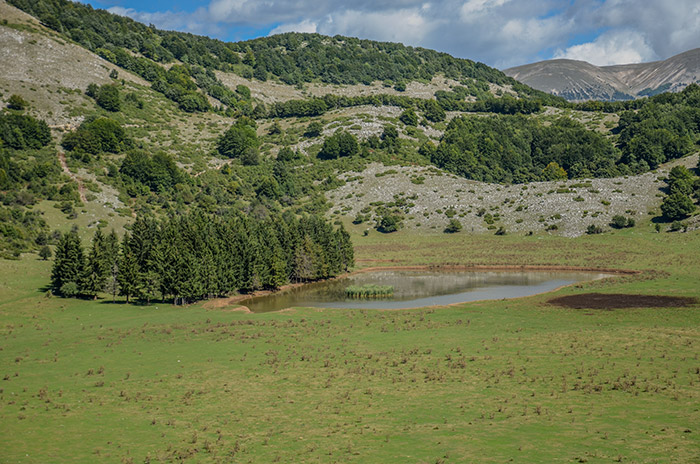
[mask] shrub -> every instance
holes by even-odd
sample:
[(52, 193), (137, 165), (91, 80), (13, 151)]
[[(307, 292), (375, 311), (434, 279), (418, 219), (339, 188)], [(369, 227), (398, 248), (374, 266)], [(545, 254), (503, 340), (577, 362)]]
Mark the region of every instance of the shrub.
[(380, 219), (377, 228), (378, 231), (384, 233), (389, 233), (397, 231), (402, 226), (401, 221), (399, 217), (393, 214), (385, 213)]
[(418, 122), (418, 118), (415, 112), (412, 108), (407, 108), (409, 109), (404, 110), (400, 116), (399, 115), (399, 120), (407, 126), (417, 126)]
[(51, 140), (51, 135), (50, 130), (45, 122), (26, 115), (18, 114), (5, 114), (0, 116), (0, 141), (9, 148), (19, 149), (32, 148), (37, 149), (47, 145)]
[(19, 95), (14, 94), (9, 97), (7, 105), (8, 109), (18, 110), (22, 111), (29, 106), (28, 102)]
[(615, 228), (620, 229), (624, 228), (627, 224), (627, 220), (624, 216), (620, 215), (614, 215), (612, 219), (610, 225)]
[(602, 227), (599, 226), (594, 224), (590, 224), (592, 225), (589, 225), (586, 231), (586, 234), (591, 235), (597, 234), (601, 234), (603, 231)]
[(187, 112), (206, 112), (210, 107), (209, 103), (206, 97), (202, 94), (198, 92), (188, 92), (180, 97), (178, 104), (179, 108)]
[(357, 215), (352, 222), (354, 223), (352, 224), (360, 224), (368, 220), (368, 215), (358, 214)]
[(163, 152), (158, 152), (152, 156), (143, 151), (136, 150), (128, 153), (122, 162), (120, 169), (121, 174), (145, 185), (152, 191), (157, 192), (161, 192), (169, 190), (177, 184), (185, 181), (186, 175), (177, 166), (171, 156)]
[(100, 117), (95, 119), (86, 121), (74, 132), (68, 133), (63, 137), (62, 146), (69, 151), (75, 151), (95, 154), (103, 152), (117, 153), (130, 147), (132, 143), (119, 123), (111, 119), (103, 117)]
[(246, 119), (241, 118), (219, 138), (217, 149), (221, 155), (230, 158), (241, 158), (249, 149), (253, 149), (257, 150), (259, 143), (256, 131)]
[(425, 118), (433, 122), (441, 122), (446, 118), (446, 114), (443, 108), (434, 100), (428, 100), (424, 103), (424, 107), (423, 109)]
[(116, 112), (120, 110), (120, 95), (119, 88), (115, 85), (108, 84), (100, 87), (95, 97), (95, 100), (98, 105), (104, 109), (111, 112)]
[(687, 217), (695, 211), (695, 206), (692, 200), (688, 195), (678, 192), (676, 192), (666, 197), (661, 206), (662, 213), (668, 220), (678, 220)]
[(326, 138), (322, 147), (318, 155), (319, 158), (324, 159), (336, 159), (340, 157), (348, 157), (357, 154), (359, 147), (357, 140), (353, 134), (342, 131), (338, 131), (331, 136)]
[(552, 161), (546, 166), (542, 172), (542, 179), (547, 181), (564, 180), (568, 178), (567, 172), (556, 162)]
[(95, 98), (96, 98), (97, 95), (99, 91), (99, 87), (98, 85), (94, 83), (90, 83), (87, 87), (85, 93), (88, 97)]
[(323, 130), (323, 126), (321, 122), (317, 121), (312, 121), (307, 127), (304, 136), (310, 138), (317, 137), (321, 135)]
[(446, 233), (456, 233), (461, 231), (462, 229), (462, 224), (456, 219), (451, 219), (448, 224), (445, 228), (443, 232)]
[(52, 252), (50, 248), (46, 245), (44, 245), (41, 249), (39, 253), (39, 256), (44, 260), (46, 260), (52, 257)]
[(60, 287), (60, 291), (61, 295), (68, 298), (76, 296), (79, 292), (78, 285), (74, 282), (71, 281), (64, 284)]
[(242, 98), (246, 100), (250, 100), (251, 98), (251, 92), (249, 88), (247, 86), (243, 85), (238, 85), (236, 88), (236, 93), (238, 93)]

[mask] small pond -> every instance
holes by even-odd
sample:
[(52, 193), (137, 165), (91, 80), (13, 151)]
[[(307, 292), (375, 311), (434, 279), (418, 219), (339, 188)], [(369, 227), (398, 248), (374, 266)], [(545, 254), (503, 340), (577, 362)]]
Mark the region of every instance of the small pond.
[[(482, 300), (489, 300), (521, 297), (551, 291), (559, 287), (582, 281), (591, 281), (608, 275), (594, 272), (492, 271), (436, 271), (380, 270), (360, 273), (330, 281), (314, 283), (269, 295), (250, 298), (240, 301), (240, 305), (247, 306), (252, 312), (263, 312), (276, 311), (293, 307), (309, 307), (361, 309), (389, 309), (416, 308)], [(394, 294), (391, 298), (371, 299), (350, 299), (345, 296), (345, 288), (352, 285), (368, 285), (394, 286)]]

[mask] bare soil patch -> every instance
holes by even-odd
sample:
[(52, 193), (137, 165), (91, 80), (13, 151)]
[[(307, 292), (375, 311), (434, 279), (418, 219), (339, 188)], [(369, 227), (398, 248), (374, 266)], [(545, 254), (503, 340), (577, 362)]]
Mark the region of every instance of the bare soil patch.
[(548, 303), (559, 306), (576, 309), (598, 309), (605, 310), (635, 308), (678, 308), (691, 306), (698, 303), (697, 298), (654, 295), (616, 294), (587, 293), (587, 294), (572, 295), (550, 299)]

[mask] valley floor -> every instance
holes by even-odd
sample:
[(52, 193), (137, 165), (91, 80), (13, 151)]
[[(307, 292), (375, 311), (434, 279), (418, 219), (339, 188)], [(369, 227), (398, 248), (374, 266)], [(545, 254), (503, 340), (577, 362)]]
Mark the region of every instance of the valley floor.
[(296, 309), (280, 313), (248, 314), (218, 308), (126, 305), (105, 300), (87, 301), (47, 298), (42, 288), (49, 280), (50, 264), (32, 256), (0, 262), (0, 453), (3, 462), (149, 462), (181, 459), (205, 462), (544, 462), (697, 462), (700, 457), (700, 359), (700, 307), (610, 310), (565, 309), (547, 303), (554, 296), (602, 292), (698, 297), (700, 233), (655, 233), (637, 228), (573, 239), (557, 236), (423, 235), (407, 230), (387, 235), (353, 236), (359, 267), (424, 264), (577, 266), (639, 270), (643, 272), (564, 288), (555, 293), (514, 300), (486, 301), (446, 308), (398, 311)]

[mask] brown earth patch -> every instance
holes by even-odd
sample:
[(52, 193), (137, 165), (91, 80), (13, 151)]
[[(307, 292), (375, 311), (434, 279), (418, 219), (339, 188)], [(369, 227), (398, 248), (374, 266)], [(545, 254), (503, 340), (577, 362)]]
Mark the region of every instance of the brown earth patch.
[(572, 295), (550, 299), (548, 303), (569, 308), (580, 309), (598, 309), (605, 310), (635, 308), (675, 308), (692, 306), (698, 303), (697, 298), (653, 295), (588, 293), (586, 294)]

